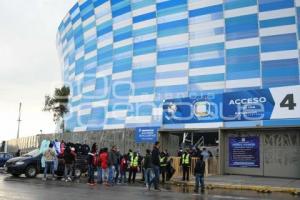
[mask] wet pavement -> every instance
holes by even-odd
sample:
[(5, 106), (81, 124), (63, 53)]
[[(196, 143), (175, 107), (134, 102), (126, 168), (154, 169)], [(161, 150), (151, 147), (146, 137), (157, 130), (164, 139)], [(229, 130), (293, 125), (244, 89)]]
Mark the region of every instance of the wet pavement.
[(78, 200), (85, 199), (118, 200), (120, 199), (125, 200), (129, 199), (134, 200), (143, 199), (148, 200), (170, 199), (179, 200), (183, 200), (187, 199), (192, 200), (226, 200), (230, 199), (235, 200), (254, 200), (258, 199), (267, 200), (296, 200), (300, 199), (300, 197), (282, 193), (276, 193), (264, 194), (251, 191), (229, 190), (207, 190), (202, 194), (196, 194), (192, 192), (192, 188), (188, 187), (167, 186), (163, 187), (161, 192), (153, 191), (147, 191), (147, 189), (140, 184), (134, 185), (119, 185), (111, 187), (105, 187), (101, 185), (91, 186), (84, 184), (85, 180), (78, 181), (70, 183), (66, 183), (58, 180), (43, 182), (41, 178), (29, 179), (23, 177), (17, 178), (4, 174), (0, 174), (0, 199), (11, 200), (58, 200), (63, 199)]

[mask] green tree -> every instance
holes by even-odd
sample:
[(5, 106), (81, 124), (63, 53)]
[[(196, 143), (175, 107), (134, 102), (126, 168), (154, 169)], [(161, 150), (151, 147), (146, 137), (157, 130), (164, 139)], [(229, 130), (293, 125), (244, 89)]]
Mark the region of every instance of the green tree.
[(53, 96), (47, 95), (45, 97), (45, 101), (43, 111), (53, 112), (53, 120), (56, 124), (60, 122), (61, 121), (60, 127), (64, 133), (64, 115), (69, 112), (68, 107), (68, 105), (70, 92), (70, 88), (66, 86), (64, 86), (60, 88), (55, 88), (55, 90)]

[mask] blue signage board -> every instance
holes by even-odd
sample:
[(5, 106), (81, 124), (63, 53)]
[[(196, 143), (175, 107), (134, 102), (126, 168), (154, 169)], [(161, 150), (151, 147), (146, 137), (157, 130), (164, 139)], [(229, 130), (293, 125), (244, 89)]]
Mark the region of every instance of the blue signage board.
[(194, 97), (190, 97), (166, 100), (163, 105), (163, 124), (177, 124), (198, 123), (219, 122), (242, 121), (255, 121), (281, 119), (291, 119), (300, 118), (300, 85), (290, 86), (264, 89), (248, 90), (218, 94), (213, 94)]
[(274, 106), (274, 102), (273, 98), (269, 89), (263, 89), (259, 90), (252, 90), (237, 92), (223, 93), (223, 121), (242, 121), (261, 120), (270, 119)]
[(139, 127), (135, 129), (135, 142), (138, 143), (155, 143), (158, 139), (158, 131), (160, 127)]
[(253, 137), (229, 137), (229, 167), (251, 168), (259, 168), (260, 166), (260, 157), (259, 146), (260, 144), (258, 135)]
[(191, 98), (182, 98), (176, 99), (166, 100), (163, 105), (163, 124), (189, 123), (213, 122), (220, 122), (221, 120), (219, 109), (219, 106), (222, 101), (222, 94), (217, 94), (208, 96), (207, 95)]

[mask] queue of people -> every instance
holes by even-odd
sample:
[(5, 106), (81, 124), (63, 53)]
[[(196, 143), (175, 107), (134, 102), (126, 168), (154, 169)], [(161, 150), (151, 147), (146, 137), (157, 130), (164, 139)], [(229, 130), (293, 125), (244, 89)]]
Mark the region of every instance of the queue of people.
[[(93, 144), (91, 150), (88, 154), (87, 162), (88, 166), (88, 184), (92, 185), (99, 184), (103, 184), (107, 186), (112, 186), (116, 184), (123, 183), (135, 183), (136, 179), (136, 175), (138, 172), (142, 172), (143, 178), (148, 189), (150, 189), (153, 184), (155, 190), (159, 190), (160, 171), (162, 174), (162, 182), (164, 183), (166, 179), (167, 165), (167, 157), (165, 152), (160, 153), (159, 146), (159, 142), (156, 142), (154, 146), (152, 151), (148, 149), (146, 151), (146, 156), (143, 158), (139, 152), (134, 152), (130, 149), (127, 154), (122, 155), (117, 147), (113, 146), (109, 151), (108, 148), (101, 148), (98, 152), (98, 147), (96, 143)], [(97, 180), (95, 180), (95, 171), (97, 171)], [(128, 173), (128, 179), (127, 176), (127, 171)]]
[(75, 163), (78, 156), (87, 156), (89, 151), (90, 151), (90, 147), (86, 144), (82, 144), (76, 143), (77, 144), (69, 143), (65, 143), (62, 139), (61, 143), (56, 140), (53, 141), (45, 140), (41, 142), (40, 151), (42, 155), (41, 164), (44, 169), (44, 176), (43, 180), (46, 181), (47, 179), (47, 173), (50, 172), (53, 180), (55, 180), (54, 172), (61, 171), (63, 176), (62, 181), (71, 182), (75, 172)]
[[(153, 186), (155, 190), (160, 190), (160, 183), (163, 184), (170, 179), (175, 172), (175, 170), (172, 166), (172, 162), (167, 151), (160, 151), (160, 142), (155, 143), (152, 150), (147, 149), (143, 157), (139, 151), (134, 152), (130, 149), (127, 154), (121, 154), (117, 146), (112, 146), (110, 150), (106, 147), (99, 149), (95, 142), (90, 149), (86, 144), (83, 149), (82, 145), (75, 146), (74, 144), (62, 141), (60, 144), (60, 152), (57, 152), (57, 144), (50, 142), (48, 148), (44, 150), (43, 155), (45, 161), (44, 180), (46, 180), (47, 173), (49, 170), (54, 180), (55, 159), (59, 157), (64, 160), (64, 176), (61, 181), (72, 182), (72, 173), (74, 173), (74, 165), (77, 157), (77, 153), (83, 154), (87, 154), (86, 159), (88, 170), (88, 184), (92, 186), (97, 184), (102, 184), (107, 186), (111, 186), (122, 183), (126, 183), (130, 184), (136, 182), (136, 174), (141, 171), (142, 177), (148, 190)], [(198, 192), (200, 186), (202, 192), (204, 189), (204, 180), (205, 164), (204, 160), (208, 157), (204, 149), (199, 155), (194, 169), (193, 170), (196, 183), (195, 192)], [(188, 149), (180, 153), (180, 165), (182, 166), (183, 174), (182, 181), (189, 181), (190, 179), (191, 155)], [(95, 176), (95, 172), (97, 172), (97, 176)]]

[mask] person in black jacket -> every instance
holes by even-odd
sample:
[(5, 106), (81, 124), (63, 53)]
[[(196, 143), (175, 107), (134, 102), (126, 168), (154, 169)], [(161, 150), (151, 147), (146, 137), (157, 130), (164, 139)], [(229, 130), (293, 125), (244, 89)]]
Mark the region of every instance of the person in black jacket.
[(71, 150), (71, 146), (67, 146), (64, 152), (64, 160), (65, 166), (64, 175), (64, 179), (61, 179), (64, 181), (69, 182), (67, 181), (72, 181), (71, 176), (73, 169), (73, 165), (75, 161), (75, 156), (76, 158), (75, 152), (72, 152)]
[(145, 181), (146, 187), (147, 187), (149, 191), (151, 187), (152, 182), (153, 184), (152, 178), (152, 174), (153, 174), (151, 158), (151, 153), (150, 149), (147, 149), (146, 152), (146, 154), (143, 161), (143, 167), (145, 171)]
[(97, 165), (96, 159), (97, 147), (97, 146), (95, 142), (92, 146), (91, 152), (88, 153), (87, 161), (88, 167), (88, 173), (89, 177), (88, 179), (88, 183), (93, 186), (95, 185), (94, 176), (94, 172)]
[(205, 162), (203, 160), (203, 156), (199, 156), (201, 157), (197, 160), (194, 170), (195, 180), (196, 181), (195, 184), (195, 188), (194, 192), (198, 193), (199, 189), (199, 182), (201, 186), (201, 190), (203, 193), (204, 189), (204, 180), (205, 166)]
[(154, 146), (152, 152), (151, 158), (152, 164), (152, 168), (155, 176), (154, 181), (155, 190), (160, 190), (159, 188), (159, 184), (160, 168), (160, 150), (159, 152), (160, 143), (157, 141)]
[(162, 177), (162, 184), (164, 184), (166, 180), (167, 167), (167, 163), (168, 159), (167, 154), (165, 152), (161, 152), (160, 159), (160, 170)]

